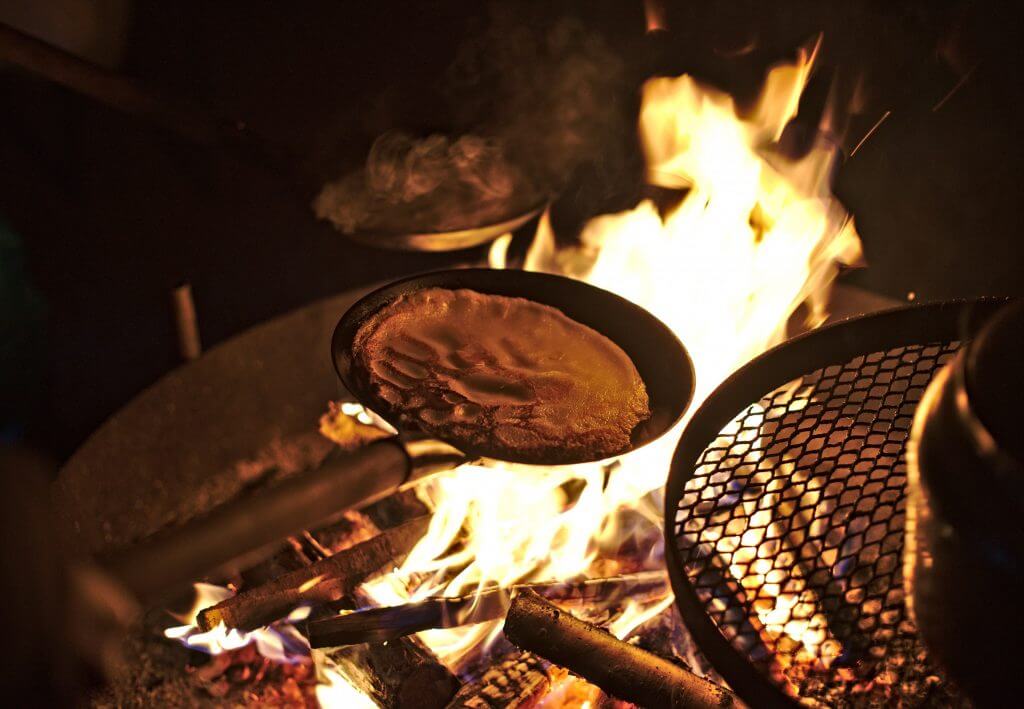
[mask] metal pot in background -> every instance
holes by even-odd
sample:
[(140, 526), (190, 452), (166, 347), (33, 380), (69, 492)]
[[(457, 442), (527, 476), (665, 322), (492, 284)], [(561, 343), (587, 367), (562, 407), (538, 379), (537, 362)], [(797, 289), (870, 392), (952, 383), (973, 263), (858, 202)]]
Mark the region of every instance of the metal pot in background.
[(904, 577), (913, 616), (930, 650), (946, 666), (950, 674), (979, 706), (1004, 706), (1017, 682), (1024, 653), (1024, 484), (1024, 433), (1021, 427), (1024, 396), (1024, 302), (1014, 302), (1000, 310), (933, 380), (918, 407), (908, 449), (909, 491)]

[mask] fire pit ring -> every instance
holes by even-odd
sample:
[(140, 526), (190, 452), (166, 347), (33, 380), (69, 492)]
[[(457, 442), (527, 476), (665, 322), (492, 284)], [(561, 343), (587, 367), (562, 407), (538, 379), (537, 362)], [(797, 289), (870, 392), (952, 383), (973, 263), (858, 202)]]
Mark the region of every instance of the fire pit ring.
[(951, 690), (929, 658), (905, 607), (902, 579), (902, 556), (906, 477), (905, 446), (916, 406), (932, 376), (1005, 300), (989, 298), (906, 307), (845, 321), (800, 336), (761, 355), (726, 380), (702, 405), (686, 427), (674, 456), (666, 494), (665, 527), (668, 566), (678, 608), (703, 653), (739, 695), (757, 706), (792, 706), (796, 698), (829, 704), (923, 698)]

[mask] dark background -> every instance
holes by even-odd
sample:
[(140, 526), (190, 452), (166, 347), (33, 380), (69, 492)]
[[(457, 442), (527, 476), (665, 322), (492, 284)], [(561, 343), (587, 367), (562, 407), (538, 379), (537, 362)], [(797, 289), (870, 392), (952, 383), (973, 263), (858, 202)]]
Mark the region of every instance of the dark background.
[[(169, 300), (170, 289), (186, 280), (193, 286), (204, 346), (209, 347), (256, 323), (329, 294), (410, 272), (483, 257), (483, 251), (442, 255), (393, 253), (355, 245), (312, 217), (305, 182), (213, 150), (200, 148), (11, 67), (0, 67), (0, 260), (3, 300), (2, 435), (62, 460), (112, 412), (179, 362)], [(648, 73), (688, 71), (748, 99), (768, 66), (823, 31), (822, 57), (800, 117), (810, 127), (830, 91), (846, 109), (837, 120), (836, 136), (848, 154), (887, 110), (891, 115), (839, 170), (836, 190), (858, 221), (870, 267), (846, 279), (889, 296), (925, 299), (1024, 292), (1020, 232), (1021, 96), (1016, 53), (1021, 11), (993, 1), (664, 2), (668, 32), (646, 36), (642, 3), (601, 0), (588, 2), (505, 3), (496, 14), (542, 38), (563, 15), (572, 15), (607, 46), (625, 67), (620, 94), (609, 105), (632, 122), (637, 84)], [(356, 2), (319, 0), (296, 3), (103, 1), (69, 3), (0, 2), (0, 17), (161, 90), (201, 104), (226, 117), (241, 118), (307, 180), (335, 177), (360, 163), (373, 139), (385, 129), (449, 130), (473, 127), (452, 99), (446, 71), (463, 49), (495, 24), (493, 7), (481, 2)], [(634, 197), (632, 178), (625, 176), (616, 192), (593, 165), (571, 176), (560, 209), (563, 238), (588, 213)], [(471, 89), (485, 103), (499, 103), (495, 79), (483, 75)]]

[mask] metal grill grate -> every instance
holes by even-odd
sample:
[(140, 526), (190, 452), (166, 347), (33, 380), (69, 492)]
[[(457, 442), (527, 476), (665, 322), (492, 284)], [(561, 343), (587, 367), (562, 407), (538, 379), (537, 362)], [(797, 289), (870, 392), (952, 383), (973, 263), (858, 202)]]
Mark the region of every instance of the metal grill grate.
[(929, 660), (906, 609), (902, 581), (902, 554), (905, 508), (906, 467), (904, 453), (915, 409), (932, 375), (956, 353), (958, 341), (887, 349), (816, 370), (772, 391), (741, 412), (704, 449), (676, 504), (674, 535), (682, 570), (704, 611), (730, 645), (756, 667), (764, 677), (790, 695), (834, 704), (888, 702), (896, 698), (908, 704), (956, 702), (953, 692)]

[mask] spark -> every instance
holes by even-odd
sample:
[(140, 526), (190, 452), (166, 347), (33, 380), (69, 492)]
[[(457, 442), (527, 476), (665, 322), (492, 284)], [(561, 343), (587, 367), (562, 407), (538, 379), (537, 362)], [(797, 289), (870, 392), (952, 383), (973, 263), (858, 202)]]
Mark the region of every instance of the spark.
[(934, 113), (941, 109), (967, 82), (971, 77), (981, 62), (979, 62), (969, 69), (940, 101), (933, 106), (931, 110)]
[(860, 148), (877, 130), (882, 124), (892, 114), (891, 110), (887, 110), (856, 145), (850, 153), (851, 158)]

